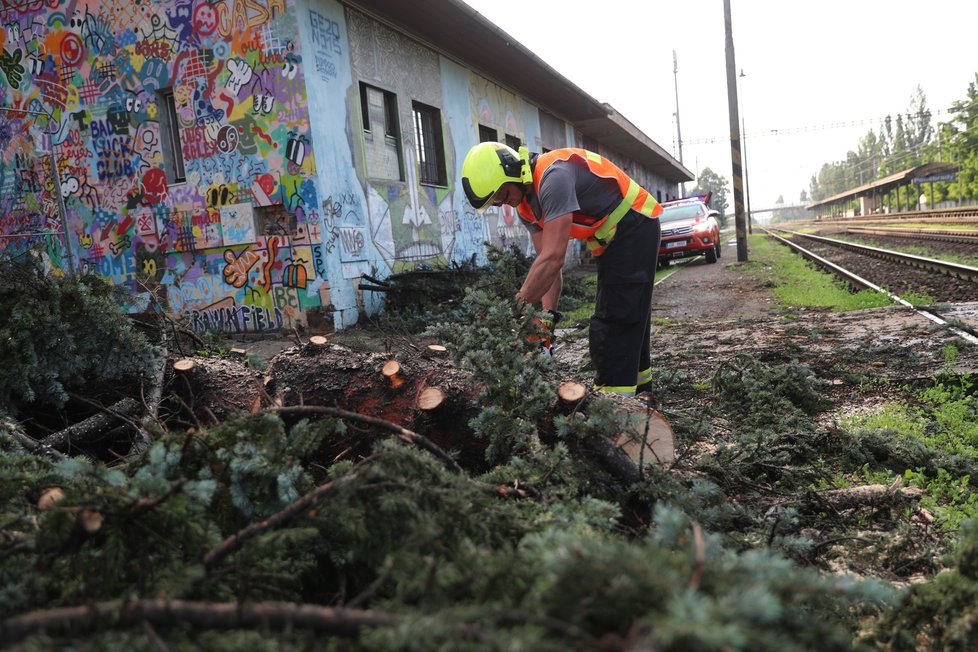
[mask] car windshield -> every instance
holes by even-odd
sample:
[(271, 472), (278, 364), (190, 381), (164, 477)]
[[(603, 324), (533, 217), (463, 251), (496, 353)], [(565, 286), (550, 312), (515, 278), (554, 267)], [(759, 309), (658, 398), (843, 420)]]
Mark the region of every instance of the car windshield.
[(664, 207), (664, 211), (660, 214), (659, 218), (661, 222), (668, 222), (683, 219), (693, 218), (704, 215), (703, 207), (698, 204), (689, 204), (685, 205), (680, 205), (669, 207)]

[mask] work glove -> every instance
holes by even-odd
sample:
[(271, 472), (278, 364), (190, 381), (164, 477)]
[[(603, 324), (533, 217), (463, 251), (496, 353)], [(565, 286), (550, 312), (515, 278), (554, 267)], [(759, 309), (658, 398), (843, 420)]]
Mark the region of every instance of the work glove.
[(532, 321), (536, 332), (527, 337), (527, 341), (534, 343), (539, 342), (547, 354), (552, 355), (552, 348), (556, 339), (555, 327), (562, 317), (560, 312), (552, 310), (544, 310), (539, 316)]

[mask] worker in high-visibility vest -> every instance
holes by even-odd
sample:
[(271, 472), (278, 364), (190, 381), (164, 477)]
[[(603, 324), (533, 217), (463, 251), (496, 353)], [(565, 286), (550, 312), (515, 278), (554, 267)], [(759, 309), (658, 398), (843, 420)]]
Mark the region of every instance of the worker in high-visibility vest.
[(515, 300), (539, 305), (556, 316), (562, 285), (562, 268), (570, 239), (583, 240), (596, 259), (598, 279), (595, 310), (590, 322), (589, 341), (597, 388), (627, 396), (649, 389), (652, 376), (650, 356), (651, 302), (660, 238), (659, 215), (663, 210), (653, 196), (614, 164), (599, 155), (583, 149), (562, 148), (538, 156), (521, 147), (519, 152), (499, 142), (483, 142), (470, 149), (462, 165), (461, 182), (469, 203), (480, 213), (492, 206), (514, 206), (531, 236), (537, 254)]

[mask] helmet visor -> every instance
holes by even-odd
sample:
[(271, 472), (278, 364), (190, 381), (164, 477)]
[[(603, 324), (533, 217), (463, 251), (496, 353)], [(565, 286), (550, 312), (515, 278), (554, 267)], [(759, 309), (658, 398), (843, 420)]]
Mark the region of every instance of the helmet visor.
[(468, 178), (462, 177), (462, 183), (463, 189), (469, 202), (476, 210), (480, 214), (484, 212), (490, 205), (495, 195), (491, 193), (484, 195), (479, 195), (474, 191)]
[(481, 208), (476, 209), (478, 213), (482, 214), (491, 207), (498, 207), (504, 204), (509, 195), (508, 184), (502, 184), (491, 197)]

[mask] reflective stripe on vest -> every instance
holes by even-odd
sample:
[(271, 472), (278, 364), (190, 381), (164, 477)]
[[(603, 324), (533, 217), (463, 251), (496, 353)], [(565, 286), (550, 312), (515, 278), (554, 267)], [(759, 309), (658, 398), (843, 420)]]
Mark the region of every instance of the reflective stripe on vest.
[[(572, 148), (562, 148), (539, 156), (533, 169), (533, 178), (534, 188), (538, 191), (543, 174), (554, 162), (570, 160), (575, 157), (586, 163), (590, 172), (600, 177), (615, 179), (624, 198), (611, 213), (596, 220), (591, 216), (574, 213), (570, 236), (575, 239), (584, 240), (590, 252), (594, 255), (600, 255), (614, 236), (619, 222), (631, 209), (653, 218), (662, 212), (662, 208), (651, 194), (611, 162), (597, 154), (584, 149)], [(544, 225), (544, 220), (535, 216), (525, 199), (518, 207), (518, 213), (523, 220), (533, 223), (542, 229)]]

